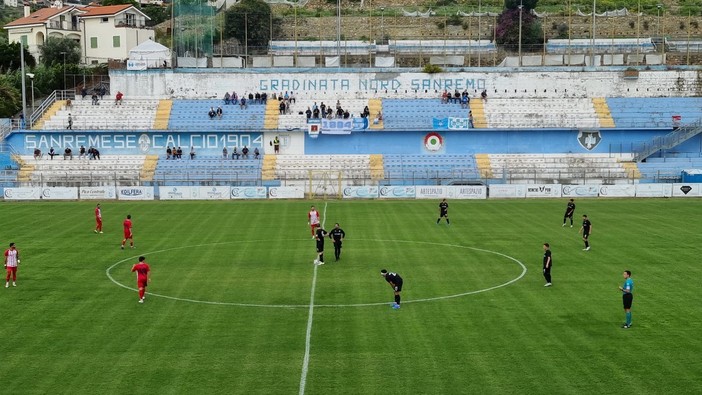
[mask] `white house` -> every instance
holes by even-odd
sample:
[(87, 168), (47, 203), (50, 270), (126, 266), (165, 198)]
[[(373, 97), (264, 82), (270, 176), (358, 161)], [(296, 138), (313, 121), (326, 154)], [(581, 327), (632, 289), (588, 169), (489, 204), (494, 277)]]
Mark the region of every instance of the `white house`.
[(65, 6), (58, 2), (53, 7), (41, 9), (30, 14), (29, 7), (25, 6), (25, 16), (3, 26), (8, 32), (9, 42), (22, 42), (38, 60), (40, 53), (39, 49), (48, 37), (63, 37), (76, 40), (80, 45), (83, 63), (90, 64), (105, 63), (110, 59), (126, 59), (131, 49), (141, 43), (155, 37), (154, 31), (144, 26), (149, 17), (130, 4), (109, 6)]

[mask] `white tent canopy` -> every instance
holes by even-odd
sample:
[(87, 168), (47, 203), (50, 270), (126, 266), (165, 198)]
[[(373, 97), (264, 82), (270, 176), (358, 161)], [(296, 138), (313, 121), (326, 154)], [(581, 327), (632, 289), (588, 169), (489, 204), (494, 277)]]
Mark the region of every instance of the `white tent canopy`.
[(158, 43), (151, 40), (148, 40), (129, 50), (129, 60), (137, 60), (146, 61), (149, 68), (155, 68), (162, 67), (165, 61), (170, 62), (171, 57), (171, 53), (170, 49)]

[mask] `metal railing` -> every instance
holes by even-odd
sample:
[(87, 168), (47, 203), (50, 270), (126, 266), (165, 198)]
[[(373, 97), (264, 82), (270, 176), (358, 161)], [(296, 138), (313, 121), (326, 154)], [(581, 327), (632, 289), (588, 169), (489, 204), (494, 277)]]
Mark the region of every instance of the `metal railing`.
[(69, 100), (67, 99), (75, 100), (75, 90), (55, 90), (40, 104), (30, 116), (28, 125), (25, 125), (29, 128), (32, 128), (34, 125), (54, 103), (58, 100)]
[(645, 159), (649, 156), (659, 151), (672, 148), (680, 144), (701, 133), (702, 133), (702, 119), (698, 119), (698, 120), (690, 124), (685, 125), (671, 132), (664, 136), (655, 138), (650, 142), (642, 143), (641, 147), (636, 147), (635, 152), (634, 161), (639, 162)]

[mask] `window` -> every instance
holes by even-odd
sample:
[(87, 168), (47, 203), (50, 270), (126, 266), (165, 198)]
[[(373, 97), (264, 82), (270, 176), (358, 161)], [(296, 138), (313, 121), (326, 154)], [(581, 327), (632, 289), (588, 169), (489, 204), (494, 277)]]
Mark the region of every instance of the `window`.
[(126, 20), (126, 24), (129, 26), (135, 26), (136, 24), (136, 15), (134, 14), (126, 13), (125, 16)]
[(113, 47), (115, 48), (119, 48), (120, 46), (120, 36), (113, 36)]
[(90, 47), (93, 48), (98, 48), (98, 38), (96, 37), (91, 37), (90, 40)]
[(104, 17), (101, 19), (101, 23), (104, 23), (108, 22), (108, 17)]

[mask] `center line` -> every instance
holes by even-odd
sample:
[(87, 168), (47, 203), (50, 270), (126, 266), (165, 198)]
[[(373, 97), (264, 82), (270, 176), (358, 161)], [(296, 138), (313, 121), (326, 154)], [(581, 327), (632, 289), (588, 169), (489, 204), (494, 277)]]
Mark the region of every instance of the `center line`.
[[(304, 395), (305, 391), (307, 374), (308, 373), (309, 365), (311, 341), (311, 335), (313, 322), (314, 302), (318, 265), (314, 264), (310, 301), (309, 306), (308, 319), (306, 331), (305, 353), (304, 355), (299, 390), (299, 395)], [(326, 219), (327, 203), (325, 203), (321, 226), (322, 230), (324, 228)]]

